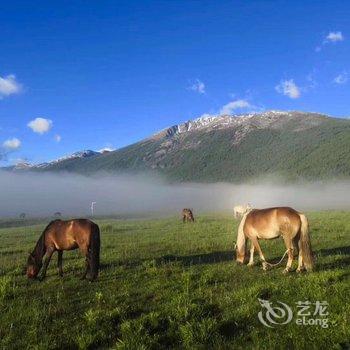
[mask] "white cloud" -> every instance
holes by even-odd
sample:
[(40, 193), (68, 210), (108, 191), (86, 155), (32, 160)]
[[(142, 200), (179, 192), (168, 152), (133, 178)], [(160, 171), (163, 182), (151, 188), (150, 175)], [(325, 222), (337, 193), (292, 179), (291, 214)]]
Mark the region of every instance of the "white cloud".
[(289, 97), (289, 98), (294, 99), (296, 99), (300, 97), (301, 96), (301, 92), (299, 87), (295, 84), (293, 79), (289, 79), (291, 80), (285, 80), (280, 82), (275, 88), (277, 92)]
[(205, 94), (205, 85), (202, 81), (201, 82), (198, 78), (195, 83), (191, 86), (188, 88), (191, 90), (199, 93), (200, 94)]
[(105, 147), (97, 151), (100, 153), (103, 153), (115, 151), (115, 148), (111, 147)]
[(62, 138), (61, 135), (57, 134), (54, 136), (54, 140), (58, 143), (60, 142)]
[(13, 151), (21, 147), (21, 142), (20, 140), (16, 138), (11, 138), (13, 139), (9, 139), (3, 142), (3, 148), (9, 151)]
[(0, 99), (2, 99), (11, 95), (20, 93), (22, 89), (22, 85), (16, 81), (16, 79), (15, 75), (8, 75), (4, 77), (0, 77)]
[(336, 32), (329, 32), (329, 33), (326, 37), (324, 41), (325, 43), (332, 42), (337, 42), (342, 41), (344, 40), (344, 36), (343, 36), (342, 32), (338, 31)]
[(222, 115), (232, 115), (235, 110), (239, 110), (252, 108), (255, 107), (251, 105), (248, 101), (243, 99), (239, 99), (239, 100), (232, 101), (228, 103), (222, 107), (219, 113)]
[(342, 72), (344, 73), (341, 73), (334, 78), (333, 82), (337, 84), (343, 84), (347, 83), (348, 79), (348, 75), (347, 72)]
[(341, 31), (333, 31), (329, 32), (320, 45), (315, 48), (315, 52), (319, 52), (321, 51), (323, 46), (328, 44), (330, 43), (334, 43), (344, 41), (345, 39)]
[(39, 117), (29, 122), (27, 125), (30, 128), (36, 133), (43, 134), (47, 132), (51, 129), (53, 123), (51, 120)]

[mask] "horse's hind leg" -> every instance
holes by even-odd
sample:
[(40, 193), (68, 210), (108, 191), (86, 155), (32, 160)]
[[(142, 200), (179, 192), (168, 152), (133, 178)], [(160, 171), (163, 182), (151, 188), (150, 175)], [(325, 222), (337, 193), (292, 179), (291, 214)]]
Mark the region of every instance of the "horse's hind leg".
[(80, 247), (80, 249), (82, 253), (85, 257), (85, 270), (82, 276), (81, 275), (81, 279), (85, 279), (88, 274), (90, 269), (89, 252), (87, 247), (84, 248)]
[(296, 257), (298, 255), (299, 251), (298, 245), (299, 237), (297, 234), (293, 239), (292, 241), (293, 243), (293, 256)]
[(85, 279), (89, 272), (90, 266), (89, 260), (88, 256), (86, 256), (85, 261), (85, 270), (82, 276), (81, 275), (81, 279)]
[(285, 243), (285, 245), (288, 251), (288, 259), (286, 267), (283, 272), (283, 273), (287, 273), (290, 272), (292, 265), (294, 256), (293, 251), (294, 250), (293, 243), (292, 239), (286, 234), (283, 238)]
[(60, 277), (63, 277), (63, 252), (64, 251), (60, 250), (58, 252), (58, 273)]
[(302, 256), (302, 251), (301, 242), (299, 239), (298, 246), (299, 250), (298, 261), (298, 267), (296, 271), (297, 272), (301, 272), (305, 269)]

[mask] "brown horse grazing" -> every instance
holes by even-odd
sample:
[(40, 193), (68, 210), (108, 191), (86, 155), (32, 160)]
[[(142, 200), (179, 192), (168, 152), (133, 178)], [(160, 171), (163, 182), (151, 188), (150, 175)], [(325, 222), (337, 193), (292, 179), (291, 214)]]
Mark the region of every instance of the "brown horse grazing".
[(237, 238), (236, 255), (236, 261), (243, 264), (246, 253), (245, 243), (246, 239), (250, 239), (250, 259), (248, 265), (250, 266), (254, 264), (254, 250), (257, 250), (262, 261), (263, 269), (266, 270), (268, 265), (262, 252), (258, 240), (261, 239), (272, 239), (282, 236), (288, 252), (288, 258), (287, 265), (283, 273), (290, 272), (293, 259), (293, 250), (298, 246), (299, 253), (297, 273), (305, 269), (310, 272), (313, 267), (313, 258), (308, 227), (308, 221), (305, 215), (289, 207), (277, 207), (258, 210), (254, 209), (245, 214), (239, 226)]
[(41, 279), (45, 278), (48, 265), (54, 252), (58, 251), (58, 270), (61, 277), (63, 276), (62, 261), (63, 250), (73, 250), (79, 248), (86, 258), (86, 269), (83, 278), (89, 275), (89, 279), (96, 279), (98, 275), (99, 265), (100, 243), (100, 231), (98, 225), (87, 219), (76, 219), (65, 221), (59, 219), (50, 222), (41, 235), (33, 251), (28, 258), (26, 272), (28, 278), (36, 278), (42, 267), (42, 272)]
[(187, 208), (184, 208), (182, 211), (183, 222), (193, 222), (195, 221), (194, 218), (192, 210)]

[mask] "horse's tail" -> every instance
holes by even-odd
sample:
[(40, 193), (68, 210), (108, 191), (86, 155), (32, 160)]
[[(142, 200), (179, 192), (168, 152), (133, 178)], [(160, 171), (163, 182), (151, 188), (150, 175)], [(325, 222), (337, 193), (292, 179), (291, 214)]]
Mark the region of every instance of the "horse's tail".
[(89, 251), (90, 249), (91, 276), (92, 280), (97, 278), (100, 264), (100, 230), (98, 225), (94, 223), (92, 223), (92, 230), (90, 238), (90, 244)]
[(308, 220), (304, 214), (299, 213), (300, 219), (301, 219), (300, 238), (300, 253), (307, 271), (312, 271), (314, 264), (314, 260), (312, 251), (310, 238), (309, 231), (309, 227)]
[(244, 231), (244, 227), (246, 219), (246, 218), (248, 214), (244, 214), (242, 219), (239, 225), (238, 229), (236, 247), (236, 261), (240, 263), (244, 263), (245, 256), (246, 250), (246, 239)]

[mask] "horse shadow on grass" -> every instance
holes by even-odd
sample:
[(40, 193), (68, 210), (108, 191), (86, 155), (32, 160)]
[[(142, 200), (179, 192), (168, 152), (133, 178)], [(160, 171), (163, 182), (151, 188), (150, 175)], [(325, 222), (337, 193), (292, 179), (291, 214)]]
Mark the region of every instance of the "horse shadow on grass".
[(350, 246), (344, 246), (342, 247), (338, 247), (325, 249), (321, 249), (317, 251), (316, 250), (316, 255), (320, 254), (320, 257), (325, 257), (332, 256), (341, 255), (341, 257), (331, 262), (317, 264), (317, 261), (316, 262), (317, 266), (318, 264), (319, 269), (326, 270), (340, 268), (344, 268), (350, 265)]
[(350, 264), (350, 256), (346, 257), (345, 257), (332, 262), (327, 263), (323, 263), (317, 264), (317, 262), (316, 262), (318, 270), (331, 270), (335, 269), (344, 268), (348, 267)]
[(229, 261), (233, 261), (234, 257), (234, 253), (231, 249), (231, 251), (221, 251), (204, 254), (200, 254), (185, 256), (170, 255), (166, 255), (156, 259), (157, 266), (165, 264), (174, 262), (178, 262), (185, 266), (190, 266), (204, 264), (212, 264), (224, 262)]
[(344, 246), (342, 247), (338, 247), (325, 249), (321, 249), (316, 253), (320, 253), (321, 256), (340, 255), (350, 255), (350, 246)]
[[(208, 253), (183, 256), (181, 255), (165, 255), (155, 259), (156, 266), (160, 266), (171, 263), (179, 263), (183, 266), (191, 266), (205, 264), (214, 264), (224, 262), (233, 261), (235, 257), (235, 254), (233, 250), (227, 251), (219, 251)], [(315, 252), (317, 256), (319, 254), (322, 256), (345, 255), (342, 257), (333, 262), (327, 263), (323, 263), (317, 264), (321, 270), (350, 266), (350, 246), (343, 246), (345, 247), (340, 247), (325, 249), (321, 249)], [(143, 264), (144, 261), (149, 259), (131, 259), (127, 261), (120, 261), (104, 263), (100, 265), (101, 270), (110, 269), (122, 266), (125, 268), (134, 268)], [(276, 263), (280, 261), (281, 256), (277, 255), (269, 259), (269, 263)], [(297, 258), (297, 253), (294, 257)]]

